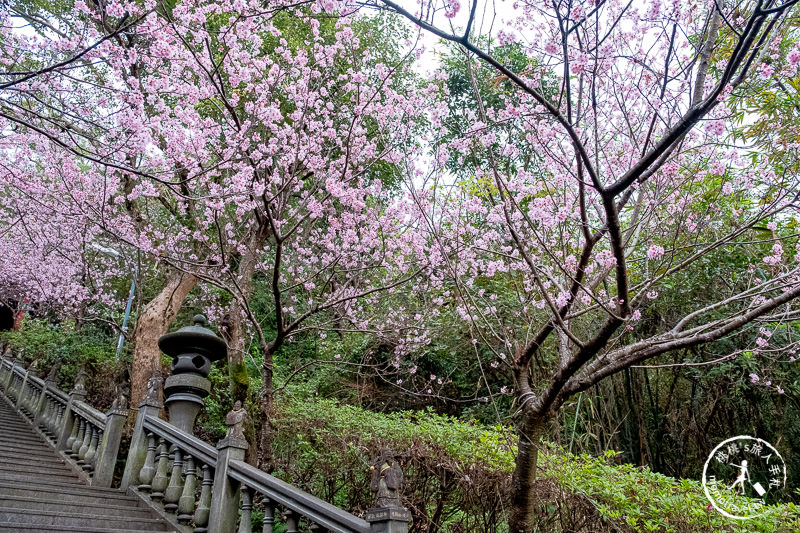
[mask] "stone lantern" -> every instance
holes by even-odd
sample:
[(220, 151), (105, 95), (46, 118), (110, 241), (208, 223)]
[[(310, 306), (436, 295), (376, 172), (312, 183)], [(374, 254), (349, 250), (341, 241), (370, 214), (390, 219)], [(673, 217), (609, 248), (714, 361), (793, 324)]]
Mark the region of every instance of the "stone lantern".
[(169, 412), (170, 422), (183, 431), (192, 434), (196, 417), (203, 405), (203, 399), (209, 394), (211, 383), (207, 378), (213, 362), (227, 357), (227, 344), (207, 327), (207, 319), (198, 313), (193, 320), (193, 325), (184, 327), (176, 332), (159, 337), (158, 345), (163, 352), (173, 358), (171, 368), (172, 374), (164, 383), (165, 404)]

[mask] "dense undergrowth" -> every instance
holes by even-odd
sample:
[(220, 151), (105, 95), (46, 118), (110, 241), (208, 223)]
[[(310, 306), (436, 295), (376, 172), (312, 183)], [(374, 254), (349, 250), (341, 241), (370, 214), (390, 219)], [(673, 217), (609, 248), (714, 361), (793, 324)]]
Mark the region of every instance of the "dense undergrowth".
[(115, 361), (116, 338), (103, 329), (90, 324), (78, 328), (74, 322), (65, 322), (54, 324), (42, 319), (29, 319), (24, 321), (21, 329), (17, 331), (0, 331), (0, 352), (6, 347), (13, 352), (22, 364), (42, 376), (46, 375), (54, 365), (59, 365), (59, 370), (55, 376), (60, 390), (70, 391), (81, 366), (86, 369), (87, 402), (101, 409), (108, 408), (116, 395), (111, 385), (119, 380), (116, 375), (123, 367)]
[[(363, 510), (370, 504), (367, 478), (369, 462), (382, 446), (390, 445), (407, 473), (403, 499), (414, 515), (413, 532), (504, 532), (505, 497), (513, 468), (514, 449), (511, 431), (501, 426), (492, 428), (480, 427), (428, 411), (379, 414), (327, 400), (286, 398), (279, 403), (278, 433), (275, 447), (282, 469), (278, 474), (304, 486), (308, 490), (345, 508)], [(546, 445), (540, 457), (539, 488), (543, 498), (538, 518), (540, 532), (572, 531), (755, 532), (800, 532), (800, 509), (792, 503), (774, 507), (765, 516), (745, 521), (729, 520), (710, 508), (698, 480), (676, 480), (645, 469), (615, 462), (615, 453), (609, 452), (603, 457), (576, 456)]]
[[(279, 397), (276, 406), (274, 453), (275, 475), (296, 484), (311, 493), (352, 512), (363, 513), (374, 501), (369, 489), (369, 466), (382, 447), (390, 446), (404, 470), (403, 502), (413, 514), (412, 533), (504, 533), (509, 484), (514, 466), (515, 440), (513, 429), (500, 425), (492, 427), (466, 422), (428, 410), (379, 413), (316, 396), (306, 385), (296, 384)], [(698, 532), (787, 533), (800, 531), (800, 509), (792, 503), (772, 507), (766, 515), (746, 521), (730, 520), (710, 508), (699, 480), (675, 479), (619, 461), (619, 453), (609, 452), (602, 456), (574, 455), (552, 444), (543, 444), (537, 490), (542, 497), (536, 524), (541, 533), (647, 532), (652, 531), (681, 533)], [(213, 393), (202, 431), (211, 439), (221, 436), (224, 405), (215, 403)]]
[[(508, 490), (514, 465), (515, 437), (512, 429), (501, 425), (490, 427), (425, 410), (379, 413), (316, 396), (313, 385), (297, 383), (283, 390), (277, 399), (274, 442), (274, 474), (327, 501), (358, 514), (370, 507), (374, 498), (369, 489), (369, 465), (382, 447), (391, 447), (405, 472), (403, 501), (413, 514), (412, 533), (504, 533)], [(540, 499), (536, 526), (541, 533), (648, 532), (800, 532), (800, 509), (792, 503), (772, 507), (764, 516), (745, 521), (729, 520), (710, 508), (698, 480), (679, 480), (621, 462), (618, 453), (608, 451), (604, 456), (574, 455), (552, 444), (543, 444), (537, 486)], [(102, 409), (114, 393), (109, 388), (115, 367), (111, 345), (101, 334), (31, 322), (19, 332), (3, 332), (0, 340), (14, 347), (15, 354), (43, 376), (55, 362), (63, 364), (57, 376), (61, 389), (69, 391), (79, 363), (90, 369), (90, 402)], [(224, 372), (215, 368), (210, 376), (215, 387), (198, 422), (197, 433), (212, 442), (224, 433), (224, 415), (230, 407)]]

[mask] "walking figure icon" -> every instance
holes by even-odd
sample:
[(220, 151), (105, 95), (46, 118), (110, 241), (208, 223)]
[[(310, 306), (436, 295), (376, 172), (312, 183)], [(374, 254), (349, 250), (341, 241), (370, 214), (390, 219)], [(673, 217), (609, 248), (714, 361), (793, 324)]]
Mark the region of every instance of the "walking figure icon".
[(729, 490), (732, 490), (738, 485), (740, 489), (740, 494), (744, 495), (745, 491), (745, 481), (750, 482), (750, 477), (748, 469), (748, 464), (747, 460), (743, 460), (741, 465), (730, 465), (739, 468), (739, 472), (736, 479), (733, 484), (728, 487)]

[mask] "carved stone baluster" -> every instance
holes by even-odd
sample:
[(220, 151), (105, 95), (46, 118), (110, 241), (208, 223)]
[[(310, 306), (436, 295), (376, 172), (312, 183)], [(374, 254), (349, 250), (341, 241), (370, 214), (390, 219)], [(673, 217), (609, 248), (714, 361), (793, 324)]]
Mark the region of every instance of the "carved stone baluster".
[(179, 508), (177, 504), (182, 493), (183, 485), (181, 474), (183, 463), (181, 457), (181, 450), (176, 447), (174, 451), (174, 456), (171, 475), (168, 485), (164, 493), (164, 509), (169, 512), (175, 512)]
[(298, 517), (297, 513), (290, 509), (287, 509), (284, 513), (287, 528), (285, 533), (299, 533), (298, 524)]
[(269, 498), (264, 497), (261, 501), (262, 505), (264, 508), (263, 526), (262, 533), (273, 533), (275, 505)]
[(55, 415), (51, 423), (51, 430), (54, 436), (57, 436), (59, 430), (63, 421), (63, 417), (65, 416), (66, 406), (59, 401), (54, 401), (56, 406)]
[(202, 485), (200, 497), (197, 508), (194, 513), (195, 533), (206, 533), (209, 517), (212, 493), (213, 477), (210, 467), (204, 464), (202, 467), (203, 475)]
[(52, 403), (45, 393), (43, 393), (44, 399), (43, 403), (40, 398), (40, 404), (42, 407), (42, 412), (38, 421), (38, 427), (43, 428), (46, 430), (49, 428), (49, 420), (52, 415)]
[(36, 415), (36, 410), (39, 404), (40, 396), (41, 392), (34, 387), (36, 386), (32, 387), (28, 398), (28, 402), (27, 407), (32, 419), (34, 419)]
[(48, 413), (46, 418), (44, 421), (44, 426), (48, 434), (54, 435), (55, 433), (54, 429), (57, 423), (59, 412), (59, 405), (53, 398), (48, 398), (47, 402), (48, 408)]
[[(72, 430), (69, 437), (66, 442), (66, 446), (65, 450), (72, 452), (71, 451), (74, 444), (77, 439), (79, 431), (79, 426), (78, 419), (73, 416)], [(71, 415), (70, 412), (67, 416)]]
[(238, 531), (238, 533), (252, 533), (251, 515), (252, 505), (252, 490), (243, 484), (240, 488), (241, 500), (241, 516)]
[(152, 487), (151, 484), (156, 473), (155, 462), (155, 454), (156, 450), (155, 435), (151, 432), (147, 434), (148, 440), (148, 445), (147, 452), (144, 464), (139, 473), (139, 479), (141, 483), (138, 487), (139, 491), (150, 492)]
[(152, 481), (152, 489), (151, 498), (154, 500), (159, 501), (163, 499), (165, 490), (169, 481), (168, 472), (168, 460), (169, 454), (167, 445), (162, 437), (159, 442), (159, 459), (155, 475)]
[(327, 529), (317, 524), (312, 522), (309, 527), (309, 530), (313, 533), (327, 533), (328, 531)]
[(66, 415), (66, 406), (58, 403), (58, 410), (56, 418), (51, 428), (54, 436), (57, 440), (59, 430), (63, 422)]
[(40, 423), (40, 426), (48, 436), (54, 434), (53, 427), (58, 416), (58, 403), (53, 399), (48, 397), (45, 401), (46, 408), (44, 417)]
[(99, 430), (94, 426), (92, 426), (91, 437), (89, 447), (85, 455), (83, 469), (86, 471), (91, 472), (94, 467), (94, 460), (96, 456), (98, 440), (99, 440), (100, 434)]
[(54, 435), (54, 429), (59, 413), (59, 405), (54, 399), (48, 398), (47, 403), (47, 413), (42, 422), (45, 432), (49, 435)]
[(79, 428), (78, 433), (75, 440), (72, 445), (71, 450), (70, 456), (73, 460), (77, 460), (79, 455), (79, 451), (83, 443), (85, 433), (86, 429), (86, 422), (81, 418), (76, 417)]
[(194, 459), (191, 455), (187, 455), (185, 463), (185, 480), (182, 493), (179, 500), (177, 511), (178, 514), (177, 519), (182, 523), (187, 524), (191, 521), (195, 505), (196, 489), (196, 472)]
[(61, 418), (63, 415), (63, 411), (64, 407), (61, 403), (54, 399), (52, 403), (53, 405), (53, 410), (52, 417), (49, 421), (49, 425), (48, 428), (52, 435), (56, 435), (59, 427), (60, 427)]
[(78, 454), (78, 464), (82, 466), (85, 462), (85, 456), (88, 451), (91, 439), (92, 432), (93, 426), (86, 420), (85, 427), (85, 432), (83, 442), (79, 449)]

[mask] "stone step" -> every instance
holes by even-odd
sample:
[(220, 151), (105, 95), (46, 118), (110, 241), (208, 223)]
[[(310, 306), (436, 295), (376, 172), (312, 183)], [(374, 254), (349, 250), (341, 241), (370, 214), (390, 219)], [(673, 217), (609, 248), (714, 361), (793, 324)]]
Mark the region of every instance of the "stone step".
[(59, 455), (58, 455), (52, 450), (41, 452), (34, 452), (28, 451), (21, 454), (14, 452), (8, 452), (7, 450), (0, 448), (0, 463), (4, 462), (6, 463), (13, 464), (17, 462), (21, 462), (22, 458), (26, 462), (30, 462), (44, 464), (65, 464), (65, 460)]
[(125, 494), (115, 489), (100, 488), (83, 485), (64, 484), (45, 481), (24, 483), (6, 482), (0, 480), (0, 503), (5, 496), (14, 497), (34, 496), (54, 499), (62, 502), (83, 503), (94, 503), (103, 502), (122, 505), (128, 505), (132, 507), (144, 505), (139, 498)]
[(15, 482), (21, 482), (35, 480), (37, 483), (46, 481), (55, 481), (61, 484), (74, 484), (79, 485), (83, 482), (74, 474), (61, 476), (62, 475), (32, 476), (31, 474), (2, 472), (0, 475), (0, 481)]
[(113, 529), (128, 529), (133, 528), (140, 529), (145, 528), (149, 531), (168, 531), (172, 530), (168, 523), (161, 519), (149, 519), (145, 518), (121, 516), (121, 513), (111, 514), (96, 514), (80, 512), (37, 511), (33, 513), (25, 510), (8, 507), (0, 507), (0, 523), (7, 523), (24, 524), (33, 526), (90, 527)]
[(27, 461), (22, 460), (18, 456), (15, 460), (7, 459), (0, 459), (0, 471), (17, 471), (34, 472), (46, 474), (51, 472), (57, 475), (64, 472), (71, 473), (72, 469), (63, 463), (54, 462), (53, 460), (47, 460), (41, 461), (32, 459)]
[(49, 454), (19, 453), (4, 453), (0, 447), (0, 464), (4, 463), (8, 464), (29, 463), (48, 465), (64, 464), (67, 462), (63, 458), (51, 451)]
[(2, 434), (0, 434), (0, 440), (12, 444), (17, 443), (32, 444), (35, 446), (46, 446), (46, 444), (42, 438), (38, 434), (33, 432), (29, 433), (24, 433), (12, 431), (6, 426), (0, 425), (0, 430), (2, 430)]
[(4, 456), (13, 456), (17, 454), (23, 454), (22, 457), (29, 456), (41, 456), (58, 457), (57, 453), (53, 447), (49, 447), (44, 444), (34, 443), (29, 444), (14, 442), (8, 442), (4, 443), (0, 443), (0, 454)]
[[(74, 502), (64, 502), (55, 497), (48, 497), (37, 493), (30, 495), (3, 496), (2, 507), (24, 509), (31, 511), (75, 512), (76, 508)], [(150, 510), (144, 507), (124, 505), (125, 501), (120, 504), (114, 504), (107, 501), (96, 501), (92, 502), (82, 501), (80, 507), (80, 511), (92, 514), (109, 514), (122, 515), (129, 517), (152, 518), (152, 514)]]
[[(37, 442), (42, 445), (42, 440), (33, 430), (33, 428), (25, 428), (25, 431), (20, 431), (18, 426), (15, 426), (11, 424), (0, 424), (0, 428), (9, 433), (0, 434), (0, 439), (6, 440), (10, 442), (16, 442), (20, 441), (25, 442)], [(21, 424), (25, 423), (20, 420), (17, 424)]]
[(0, 443), (0, 456), (13, 456), (22, 453), (16, 457), (36, 456), (34, 457), (59, 457), (58, 453), (54, 447), (41, 441), (38, 443), (30, 443), (8, 442)]
[[(32, 444), (35, 446), (48, 446), (39, 434), (32, 431), (30, 433), (26, 432), (20, 432), (12, 431), (7, 427), (0, 425), (0, 429), (4, 432), (0, 436), (0, 440), (1, 440), (10, 444), (19, 443)], [(22, 424), (25, 423), (21, 421), (18, 423)]]
[[(6, 532), (10, 533), (15, 532), (25, 533), (29, 532), (36, 533), (36, 532), (51, 531), (67, 533), (150, 533), (153, 529), (125, 529), (101, 527), (98, 528), (94, 527), (81, 526), (77, 527), (61, 526), (32, 525), (4, 522), (0, 522), (0, 532)], [(169, 529), (167, 531), (178, 533), (177, 530)]]
[(71, 468), (65, 465), (58, 465), (54, 466), (48, 465), (43, 465), (36, 463), (16, 464), (12, 464), (0, 462), (0, 477), (9, 474), (15, 474), (20, 473), (40, 477), (48, 477), (53, 476), (57, 477), (66, 476), (74, 476), (75, 474)]

